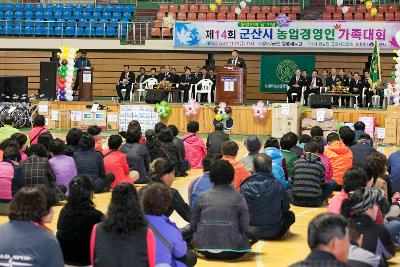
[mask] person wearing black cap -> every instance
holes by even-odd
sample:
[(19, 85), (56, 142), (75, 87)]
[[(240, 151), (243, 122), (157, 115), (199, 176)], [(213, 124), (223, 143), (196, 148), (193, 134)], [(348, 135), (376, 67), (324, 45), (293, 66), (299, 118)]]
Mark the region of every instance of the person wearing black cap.
[(253, 160), (256, 155), (259, 154), (260, 148), (261, 150), (261, 144), (262, 146), (260, 139), (255, 135), (249, 135), (245, 141), (244, 140), (244, 144), (248, 151), (248, 153), (245, 157), (240, 160), (240, 162), (244, 164), (247, 170), (252, 173), (253, 171)]
[(207, 138), (206, 146), (207, 148), (207, 154), (208, 156), (212, 156), (215, 158), (221, 158), (222, 156), (221, 149), (222, 145), (225, 141), (229, 140), (229, 135), (223, 132), (225, 126), (221, 123), (216, 123), (215, 126), (215, 131), (209, 134)]

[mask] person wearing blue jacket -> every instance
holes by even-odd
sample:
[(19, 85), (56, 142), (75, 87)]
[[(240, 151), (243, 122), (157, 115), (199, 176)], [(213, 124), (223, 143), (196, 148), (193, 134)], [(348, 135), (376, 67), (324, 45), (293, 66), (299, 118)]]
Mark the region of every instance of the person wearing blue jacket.
[[(288, 195), (285, 189), (280, 182), (272, 176), (272, 161), (270, 157), (264, 154), (257, 154), (253, 160), (253, 167), (255, 173), (242, 182), (240, 188), (240, 192), (245, 198), (248, 207), (250, 218), (250, 225), (258, 228), (261, 239), (274, 240), (281, 239), (286, 233), (295, 221), (295, 214), (290, 209), (290, 205)], [(268, 202), (268, 206), (264, 204)]]
[(279, 142), (276, 138), (270, 137), (266, 142), (264, 147), (265, 149), (261, 152), (269, 156), (272, 160), (272, 172), (274, 177), (278, 180), (279, 180), (286, 190), (290, 189), (290, 183), (286, 180), (286, 176), (285, 172), (286, 164), (283, 157), (281, 150), (280, 152), (280, 147)]
[(193, 180), (189, 186), (188, 190), (188, 194), (189, 204), (192, 209), (195, 205), (198, 198), (203, 192), (207, 191), (212, 188), (212, 184), (210, 180), (209, 173), (210, 166), (211, 166), (215, 159), (213, 156), (206, 156), (202, 163), (203, 167), (203, 175)]

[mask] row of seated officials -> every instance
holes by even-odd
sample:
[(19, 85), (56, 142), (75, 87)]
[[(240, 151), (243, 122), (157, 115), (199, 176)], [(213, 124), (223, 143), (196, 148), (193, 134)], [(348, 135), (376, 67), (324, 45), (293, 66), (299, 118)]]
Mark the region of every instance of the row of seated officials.
[[(151, 68), (149, 75), (146, 73), (146, 69), (143, 67), (140, 68), (140, 73), (135, 77), (134, 72), (129, 70), (129, 65), (125, 65), (123, 70), (121, 74), (116, 88), (119, 99), (120, 102), (124, 100), (126, 101), (129, 100), (133, 84), (133, 89), (139, 89), (141, 83), (145, 82), (147, 79), (152, 78), (156, 79), (159, 84), (162, 81), (168, 81), (172, 84), (178, 88), (183, 91), (183, 99), (186, 103), (189, 99), (189, 92), (191, 84), (197, 84), (200, 80), (205, 79), (210, 79), (213, 83), (213, 90), (215, 89), (216, 77), (214, 73), (214, 69), (205, 67), (196, 66), (194, 74), (189, 66), (184, 67), (185, 73), (181, 75), (177, 74), (175, 68), (171, 68), (168, 65), (160, 67), (160, 71), (158, 74), (156, 68)], [(122, 89), (126, 89), (125, 97), (122, 93)]]
[[(287, 95), (289, 104), (301, 100), (302, 92), (302, 88), (305, 87), (304, 96), (305, 105), (308, 105), (308, 98), (310, 94), (320, 94), (320, 88), (332, 88), (339, 85), (349, 87), (349, 93), (360, 95), (358, 99), (360, 104), (362, 105), (361, 97), (363, 88), (367, 88), (366, 95), (367, 103), (370, 103), (373, 92), (370, 88), (371, 88), (369, 81), (369, 72), (365, 70), (362, 77), (357, 71), (353, 73), (349, 72), (346, 74), (344, 69), (339, 69), (338, 74), (336, 68), (331, 68), (329, 75), (327, 70), (322, 70), (322, 76), (319, 76), (318, 70), (313, 70), (311, 77), (308, 77), (307, 71), (298, 69), (288, 83)], [(384, 93), (380, 91), (378, 92), (381, 96)], [(297, 95), (291, 95), (295, 93)]]
[[(395, 244), (400, 244), (400, 193), (392, 193), (398, 189), (400, 177), (400, 152), (393, 153), (389, 158), (375, 150), (362, 122), (357, 122), (353, 130), (347, 126), (340, 128), (339, 133), (332, 132), (324, 140), (322, 129), (317, 126), (312, 129), (311, 136), (286, 133), (279, 142), (276, 138), (267, 138), (263, 151), (261, 140), (255, 135), (248, 136), (244, 142), (249, 154), (237, 160), (239, 146), (223, 130), (223, 124), (217, 124), (205, 143), (198, 134), (199, 123), (193, 120), (187, 124), (187, 133), (179, 137), (176, 126), (158, 123), (142, 137), (140, 123), (132, 120), (127, 131), (109, 136), (107, 150), (101, 143), (100, 128), (92, 125), (86, 133), (74, 128), (67, 133), (66, 142), (53, 138), (46, 128), (44, 116), (36, 116), (33, 128), (27, 136), (14, 128), (12, 118), (6, 117), (4, 126), (0, 128), (0, 155), (1, 211), (9, 216), (10, 222), (0, 225), (0, 255), (12, 255), (5, 260), (36, 266), (62, 267), (65, 263), (75, 266), (154, 266), (159, 263), (168, 266), (194, 266), (197, 257), (187, 246), (192, 246), (199, 256), (210, 259), (229, 260), (242, 258), (259, 239), (283, 239), (295, 221), (295, 215), (290, 209), (290, 204), (308, 207), (317, 207), (325, 204), (334, 190), (341, 190), (330, 202), (328, 209), (331, 213), (318, 216), (309, 223), (309, 246), (312, 251), (305, 261), (294, 266), (361, 266), (387, 266), (387, 260), (395, 255)], [(188, 168), (203, 168), (203, 174), (192, 182), (189, 188), (189, 205), (185, 202), (180, 194), (172, 185), (176, 174), (184, 177)], [(113, 188), (111, 202), (106, 215), (95, 209), (92, 199), (94, 193), (106, 192)], [(68, 203), (62, 208), (58, 219), (56, 238), (46, 224), (51, 222), (54, 206), (65, 197)], [(174, 210), (189, 224), (181, 230), (168, 218)], [(133, 183), (149, 184), (137, 192)]]

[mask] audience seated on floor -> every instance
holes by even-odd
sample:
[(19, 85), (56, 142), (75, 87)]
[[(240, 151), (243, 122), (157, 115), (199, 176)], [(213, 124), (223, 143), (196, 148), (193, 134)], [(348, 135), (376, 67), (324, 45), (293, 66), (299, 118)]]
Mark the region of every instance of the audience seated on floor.
[[(194, 233), (191, 244), (197, 252), (210, 259), (231, 260), (237, 259), (241, 257), (249, 251), (251, 246), (258, 241), (258, 232), (257, 228), (249, 226), (249, 215), (245, 199), (240, 193), (234, 191), (231, 185), (234, 179), (234, 169), (228, 161), (224, 160), (217, 160), (210, 166), (210, 178), (214, 186), (213, 188), (200, 195), (194, 208), (191, 223), (191, 228)], [(217, 205), (214, 203), (224, 203), (224, 205)]]
[(95, 150), (95, 140), (91, 135), (87, 133), (83, 133), (80, 139), (79, 144), (79, 150), (75, 151), (73, 155), (77, 168), (77, 175), (88, 175), (92, 179), (95, 186), (95, 193), (100, 193), (109, 191), (112, 183), (115, 179), (114, 174), (110, 173), (105, 173), (104, 163), (103, 156), (99, 151)]
[(247, 170), (251, 173), (253, 172), (253, 160), (256, 155), (259, 154), (262, 144), (259, 138), (255, 135), (249, 135), (244, 142), (244, 144), (248, 152), (246, 156), (243, 157), (239, 162), (243, 163)]
[(22, 161), (26, 160), (28, 157), (26, 153), (26, 149), (27, 149), (28, 145), (27, 143), (28, 139), (26, 135), (22, 133), (14, 133), (11, 137), (11, 139), (14, 139), (18, 144), (21, 160)]
[[(159, 158), (152, 162), (150, 166), (150, 173), (151, 183), (161, 183), (165, 185), (169, 188), (171, 195), (171, 200), (170, 205), (165, 214), (168, 218), (175, 210), (185, 221), (190, 222), (191, 216), (191, 210), (188, 204), (186, 203), (177, 189), (171, 187), (173, 182), (175, 178), (175, 163), (163, 158)], [(146, 188), (146, 186), (139, 191), (139, 195), (142, 197)]]
[(56, 179), (55, 175), (50, 166), (49, 160), (46, 156), (47, 152), (46, 148), (40, 144), (36, 144), (28, 147), (28, 159), (21, 163), (24, 172), (25, 178), (25, 185), (31, 187), (40, 187), (54, 192), (59, 200), (60, 201), (65, 199), (64, 193), (66, 192), (66, 188), (61, 186), (56, 186)]
[(159, 158), (168, 158), (168, 156), (166, 153), (166, 151), (161, 148), (161, 143), (158, 138), (156, 132), (152, 129), (148, 129), (145, 133), (145, 138), (146, 140), (145, 145), (149, 152), (151, 162)]
[(45, 126), (46, 120), (45, 122), (45, 117), (42, 115), (38, 115), (34, 117), (33, 122), (33, 127), (29, 132), (30, 145), (31, 144), (37, 144), (39, 135), (40, 135), (48, 131), (48, 130)]
[(316, 207), (322, 205), (328, 198), (332, 194), (334, 185), (333, 183), (326, 183), (325, 170), (320, 158), (317, 154), (320, 145), (315, 141), (312, 140), (305, 144), (304, 154), (301, 158), (295, 161), (293, 165), (293, 173), (291, 181), (292, 185), (292, 202), (294, 205), (310, 207)]
[(295, 221), (295, 214), (290, 209), (289, 197), (285, 189), (279, 181), (272, 176), (272, 162), (271, 158), (262, 153), (255, 156), (253, 160), (253, 165), (254, 173), (240, 184), (240, 193), (245, 197), (250, 216), (250, 225), (258, 228), (260, 237), (261, 239), (274, 240), (280, 239), (286, 234), (290, 227)]
[(25, 176), (22, 168), (19, 164), (19, 152), (18, 147), (14, 145), (10, 145), (5, 148), (4, 153), (3, 160), (0, 164), (0, 215), (8, 215), (9, 208), (9, 204), (12, 200), (18, 191), (25, 186)]
[(332, 178), (336, 181), (337, 185), (335, 189), (336, 191), (340, 191), (342, 186), (343, 180), (343, 176), (347, 169), (349, 169), (352, 165), (353, 156), (351, 151), (342, 141), (337, 133), (331, 132), (333, 133), (328, 134), (327, 139), (328, 144), (325, 148), (324, 154), (329, 158), (333, 170), (333, 174)]
[(367, 157), (364, 163), (364, 168), (367, 174), (373, 177), (374, 182), (374, 186), (383, 190), (385, 199), (390, 199), (393, 195), (390, 178), (387, 175), (387, 159), (385, 155), (379, 152), (375, 152)]
[(350, 147), (351, 152), (352, 150), (353, 156), (353, 166), (356, 165), (361, 165), (365, 162), (366, 158), (375, 152), (376, 152), (376, 150), (373, 146), (371, 142), (371, 138), (368, 134), (364, 133), (362, 133), (359, 137), (355, 144)]
[(186, 159), (189, 161), (191, 168), (201, 168), (202, 159), (203, 160), (207, 154), (207, 150), (203, 140), (196, 134), (199, 130), (199, 123), (196, 121), (192, 121), (188, 123), (187, 128), (188, 133), (180, 137), (184, 143)]
[[(8, 138), (3, 141), (3, 142), (0, 143), (0, 162), (4, 161), (3, 160), (4, 152), (6, 148), (10, 146), (15, 146), (19, 151), (19, 146), (18, 142), (14, 139), (10, 138)], [(21, 155), (19, 152), (18, 160), (16, 161), (20, 162), (21, 160)]]
[(145, 217), (139, 202), (137, 192), (133, 184), (123, 182), (115, 187), (112, 193), (111, 201), (109, 205), (106, 217), (101, 223), (95, 224), (92, 231), (90, 244), (91, 264), (98, 267), (121, 266), (155, 266), (156, 258), (156, 243), (155, 236), (152, 230), (147, 227), (148, 225)]
[(65, 155), (65, 144), (63, 140), (57, 138), (51, 141), (49, 145), (49, 151), (52, 157), (49, 160), (50, 167), (54, 174), (56, 179), (55, 181), (58, 186), (63, 186), (67, 189), (66, 192), (68, 195), (68, 188), (69, 184), (74, 177), (77, 176), (77, 169), (76, 164), (73, 158), (69, 156)]
[(236, 157), (238, 153), (239, 147), (235, 141), (225, 141), (222, 145), (221, 151), (222, 153), (222, 159), (227, 161), (233, 166), (234, 170), (234, 175), (233, 186), (235, 190), (239, 190), (240, 185), (246, 178), (250, 176), (250, 173), (245, 167), (242, 163), (236, 160)]
[(391, 239), (389, 232), (384, 226), (379, 225), (375, 222), (378, 214), (380, 201), (384, 198), (384, 194), (383, 190), (375, 188), (370, 189), (362, 188), (357, 190), (356, 190), (349, 195), (349, 198), (343, 201), (341, 210), (341, 214), (355, 222), (356, 226), (356, 230), (360, 232), (363, 236), (363, 243), (361, 247), (381, 257), (381, 262), (382, 266), (387, 266), (387, 261), (395, 255), (395, 246)]
[(203, 161), (203, 175), (193, 180), (190, 185), (188, 189), (188, 194), (189, 204), (192, 209), (195, 205), (199, 196), (203, 193), (207, 191), (212, 188), (212, 184), (210, 180), (209, 173), (210, 167), (213, 162), (214, 162), (215, 158), (212, 156), (207, 155), (205, 159)]
[(341, 216), (329, 213), (323, 213), (311, 220), (308, 226), (308, 245), (311, 250), (311, 252), (306, 259), (295, 264), (291, 265), (291, 267), (320, 266), (326, 266), (343, 267), (347, 266), (350, 241), (348, 226), (348, 221)]
[(221, 150), (222, 145), (225, 141), (229, 140), (229, 135), (224, 132), (224, 125), (221, 123), (216, 123), (215, 125), (214, 132), (213, 132), (208, 135), (206, 144), (207, 150), (207, 154), (216, 158), (220, 158), (222, 157)]
[(81, 129), (75, 128), (73, 128), (69, 130), (66, 136), (65, 154), (68, 156), (72, 157), (75, 151), (79, 150), (79, 142), (81, 138), (83, 133)]
[(88, 127), (87, 132), (88, 133), (93, 136), (93, 137), (95, 140), (95, 149), (100, 152), (104, 151), (103, 150), (102, 143), (101, 144), (101, 139), (102, 137), (100, 135), (102, 131), (102, 130), (99, 126), (95, 125)]
[(294, 152), (297, 156), (299, 159), (303, 154), (303, 148), (298, 145), (299, 138), (298, 138), (297, 134), (293, 133), (294, 132), (290, 132), (288, 133), (292, 141), (293, 145), (291, 151), (292, 152)]
[(127, 161), (127, 155), (119, 150), (123, 141), (121, 135), (114, 134), (109, 137), (108, 142), (108, 149), (103, 151), (103, 155), (105, 170), (106, 173), (110, 173), (114, 174), (115, 178), (114, 182), (111, 184), (111, 188), (115, 188), (118, 184), (123, 182), (132, 183), (139, 179), (139, 173), (134, 170), (130, 170)]
[(388, 158), (388, 162), (387, 166), (389, 174), (393, 192), (400, 192), (400, 150), (391, 154)]
[(318, 143), (318, 152), (315, 154), (320, 158), (325, 170), (325, 179), (327, 183), (331, 181), (334, 181), (336, 184), (336, 180), (332, 180), (333, 172), (332, 166), (330, 162), (330, 159), (325, 155), (324, 154), (325, 147), (324, 144), (324, 139), (320, 136), (316, 136), (312, 138), (312, 140)]
[(139, 178), (134, 183), (140, 184), (144, 184), (148, 183), (150, 179), (148, 174), (150, 162), (151, 162), (150, 154), (145, 144), (140, 144), (139, 141), (141, 138), (141, 133), (138, 129), (130, 128), (126, 134), (126, 143), (121, 146), (120, 151), (126, 154), (126, 160), (129, 166), (129, 170), (138, 172)]
[(13, 117), (9, 116), (5, 116), (2, 122), (3, 122), (4, 126), (2, 127), (0, 127), (0, 143), (9, 138), (15, 133), (19, 133), (21, 132), (17, 129), (13, 127), (14, 123), (14, 121)]
[(292, 176), (292, 172), (293, 166), (294, 161), (298, 159), (297, 154), (291, 151), (292, 147), (296, 145), (291, 135), (287, 133), (283, 135), (280, 141), (280, 146), (282, 154), (285, 160), (288, 174), (288, 178)]
[(57, 238), (60, 243), (64, 258), (66, 264), (78, 266), (85, 266), (90, 265), (90, 253), (89, 249), (91, 232), (94, 225), (102, 220), (103, 216), (102, 212), (96, 209), (92, 200), (95, 189), (94, 183), (90, 177), (85, 175), (83, 175), (74, 177), (69, 186), (69, 193), (66, 205), (61, 209), (57, 225)]
[(302, 134), (299, 139), (299, 143), (298, 147), (301, 147), (299, 148), (304, 149), (305, 144), (307, 143), (311, 140), (311, 136), (307, 134)]
[(288, 177), (287, 172), (286, 161), (281, 152), (279, 142), (276, 138), (272, 137), (265, 141), (264, 151), (261, 151), (272, 159), (272, 168), (273, 176), (277, 179), (279, 180), (286, 190), (290, 189), (290, 183), (287, 181)]
[(183, 141), (178, 137), (179, 132), (178, 128), (174, 125), (168, 125), (168, 128), (172, 131), (173, 137), (173, 143), (177, 146), (178, 150), (179, 158), (186, 162), (184, 164), (189, 167), (189, 162), (186, 160), (185, 155), (185, 149)]
[(156, 264), (168, 264), (171, 266), (184, 267), (186, 266), (191, 267), (195, 265), (196, 261), (196, 256), (192, 251), (188, 250), (187, 245), (182, 236), (181, 230), (164, 215), (167, 211), (168, 207), (170, 206), (171, 196), (169, 188), (160, 183), (154, 183), (147, 186), (142, 198), (143, 207), (149, 228), (153, 231), (156, 241)]
[(19, 190), (10, 204), (9, 222), (0, 225), (0, 234), (2, 241), (0, 244), (0, 255), (18, 255), (18, 263), (27, 266), (41, 266), (64, 267), (64, 262), (59, 243), (54, 235), (40, 226), (43, 216), (48, 214), (46, 197), (44, 191), (39, 188), (34, 188), (24, 187)]

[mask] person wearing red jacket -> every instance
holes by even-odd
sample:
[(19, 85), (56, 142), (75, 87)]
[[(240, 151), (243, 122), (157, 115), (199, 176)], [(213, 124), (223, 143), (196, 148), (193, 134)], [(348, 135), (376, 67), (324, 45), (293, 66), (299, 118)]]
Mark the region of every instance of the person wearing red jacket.
[(129, 172), (129, 167), (126, 158), (126, 154), (119, 151), (119, 149), (122, 143), (122, 136), (115, 134), (110, 136), (108, 143), (109, 149), (104, 151), (103, 151), (105, 171), (107, 173), (114, 173), (115, 179), (110, 188), (116, 188), (114, 187), (123, 182), (133, 183), (135, 181), (139, 178), (138, 172), (134, 171)]

